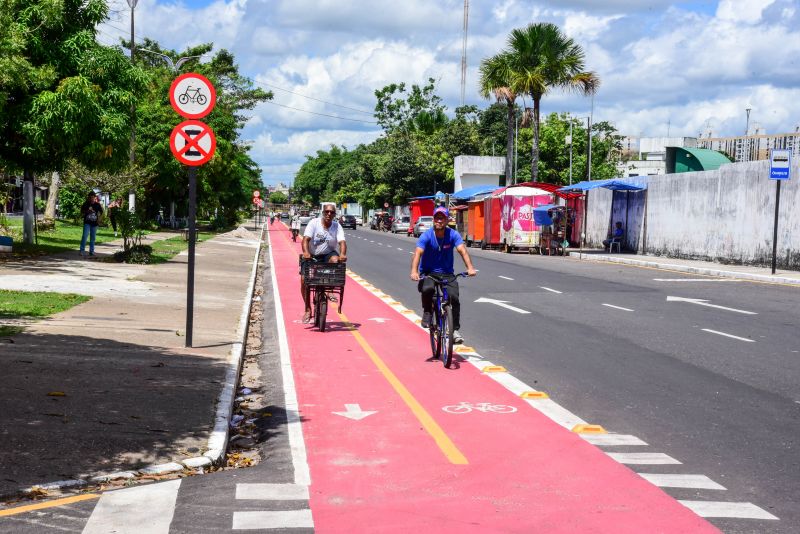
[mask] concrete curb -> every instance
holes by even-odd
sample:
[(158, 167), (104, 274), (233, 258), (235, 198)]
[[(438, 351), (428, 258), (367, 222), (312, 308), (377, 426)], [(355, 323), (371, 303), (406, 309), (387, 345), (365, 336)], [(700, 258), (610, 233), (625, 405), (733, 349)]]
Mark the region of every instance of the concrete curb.
[(93, 476), (87, 479), (74, 479), (49, 482), (22, 488), (19, 493), (0, 495), (0, 498), (14, 497), (20, 494), (30, 494), (41, 490), (48, 491), (84, 487), (90, 484), (97, 484), (119, 479), (133, 479), (139, 475), (167, 474), (180, 472), (186, 470), (196, 470), (219, 462), (227, 449), (227, 443), (229, 432), (229, 421), (232, 413), (240, 369), (243, 359), (249, 324), (249, 315), (265, 228), (263, 226), (258, 236), (258, 245), (254, 259), (245, 300), (236, 334), (237, 341), (232, 347), (227, 363), (225, 381), (217, 403), (214, 429), (208, 441), (208, 451), (202, 456), (183, 459), (179, 461), (147, 466), (135, 471), (125, 471)]
[(247, 292), (247, 297), (243, 305), (236, 337), (237, 341), (233, 346), (228, 361), (225, 379), (222, 390), (218, 399), (214, 429), (209, 437), (207, 450), (203, 455), (216, 465), (222, 458), (226, 450), (230, 428), (229, 423), (232, 413), (240, 371), (243, 360), (249, 326), (249, 317), (265, 227), (263, 225), (258, 236), (258, 245), (254, 259)]
[(774, 283), (780, 283), (800, 286), (800, 279), (764, 274), (748, 273), (737, 271), (729, 271), (713, 268), (668, 263), (659, 261), (653, 261), (622, 257), (593, 254), (584, 254), (573, 252), (567, 254), (578, 259), (630, 265), (669, 270), (719, 277)]

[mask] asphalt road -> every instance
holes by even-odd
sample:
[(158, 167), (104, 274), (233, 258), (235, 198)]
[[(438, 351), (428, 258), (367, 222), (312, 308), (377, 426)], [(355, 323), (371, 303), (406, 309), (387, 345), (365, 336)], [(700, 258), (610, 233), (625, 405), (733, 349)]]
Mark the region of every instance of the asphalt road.
[[(577, 415), (612, 432), (637, 436), (649, 445), (643, 450), (663, 453), (679, 461), (679, 465), (634, 465), (636, 472), (658, 474), (703, 474), (727, 489), (664, 488), (677, 499), (754, 503), (780, 519), (710, 519), (725, 533), (785, 533), (800, 532), (800, 460), (797, 450), (800, 440), (800, 305), (800, 288), (714, 278), (660, 270), (596, 263), (560, 257), (544, 257), (470, 249), (479, 276), (461, 281), (462, 329), (466, 342), (493, 363), (505, 366), (514, 376), (540, 390)], [(420, 309), (417, 287), (408, 278), (414, 239), (359, 228), (348, 232), (348, 267), (412, 309)], [(610, 452), (642, 452), (631, 446), (606, 449)], [(491, 302), (474, 303), (479, 298), (500, 300), (517, 311)]]

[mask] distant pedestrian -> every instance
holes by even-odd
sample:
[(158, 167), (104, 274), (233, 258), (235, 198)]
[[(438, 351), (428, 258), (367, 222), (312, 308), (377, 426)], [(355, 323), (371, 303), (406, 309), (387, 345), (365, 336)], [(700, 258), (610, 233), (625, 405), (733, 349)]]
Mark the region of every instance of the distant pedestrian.
[(117, 237), (117, 218), (119, 209), (121, 209), (123, 205), (123, 202), (121, 198), (118, 197), (108, 205), (108, 212), (113, 231), (114, 231), (114, 236)]
[(98, 202), (97, 195), (93, 192), (89, 192), (87, 199), (82, 206), (80, 212), (83, 218), (84, 223), (80, 249), (81, 256), (85, 256), (85, 247), (88, 236), (89, 239), (89, 256), (94, 256), (94, 251), (97, 227), (101, 218), (103, 210), (102, 205)]

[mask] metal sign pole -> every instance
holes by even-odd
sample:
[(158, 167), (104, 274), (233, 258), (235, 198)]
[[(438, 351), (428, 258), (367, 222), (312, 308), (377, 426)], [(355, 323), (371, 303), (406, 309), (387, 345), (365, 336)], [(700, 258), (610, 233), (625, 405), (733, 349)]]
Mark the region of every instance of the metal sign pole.
[(192, 347), (193, 323), (194, 280), (195, 268), (196, 214), (196, 184), (197, 170), (195, 166), (190, 166), (188, 175), (189, 177), (189, 195), (188, 218), (188, 263), (187, 284), (186, 341), (185, 345), (187, 348)]
[(773, 248), (771, 269), (773, 276), (776, 272), (777, 252), (778, 225), (779, 207), (780, 200), (781, 182), (783, 180), (776, 180), (776, 189), (775, 212), (774, 221), (773, 244)]

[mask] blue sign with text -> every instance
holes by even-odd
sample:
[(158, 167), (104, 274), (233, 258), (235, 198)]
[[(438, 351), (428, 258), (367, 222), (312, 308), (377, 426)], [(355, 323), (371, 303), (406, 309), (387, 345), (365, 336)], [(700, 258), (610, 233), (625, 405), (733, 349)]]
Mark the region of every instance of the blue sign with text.
[(791, 150), (785, 149), (772, 149), (770, 153), (770, 179), (777, 180), (790, 180), (791, 156)]

